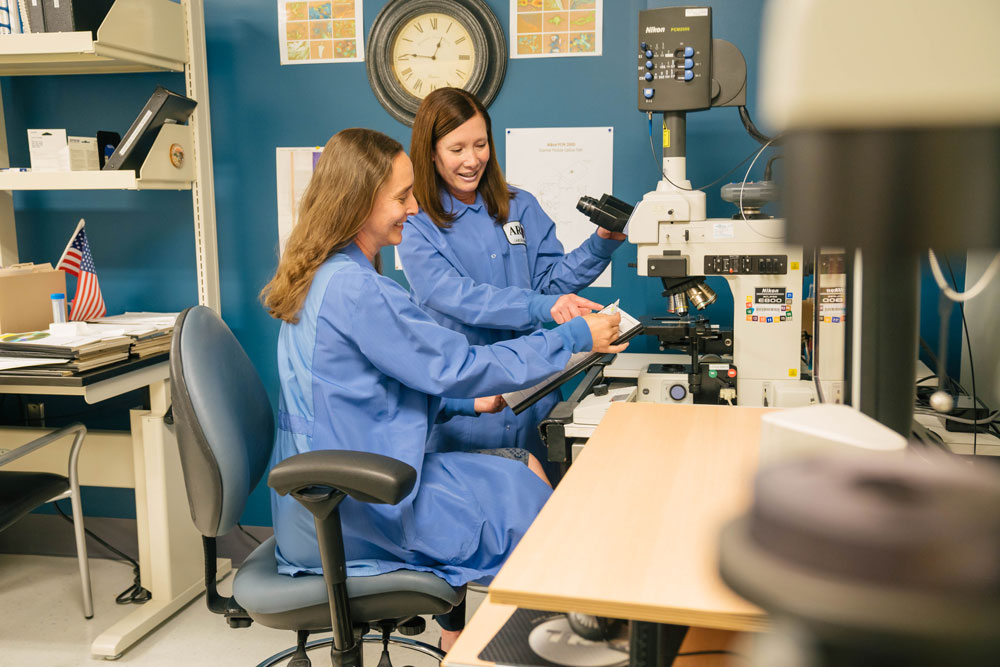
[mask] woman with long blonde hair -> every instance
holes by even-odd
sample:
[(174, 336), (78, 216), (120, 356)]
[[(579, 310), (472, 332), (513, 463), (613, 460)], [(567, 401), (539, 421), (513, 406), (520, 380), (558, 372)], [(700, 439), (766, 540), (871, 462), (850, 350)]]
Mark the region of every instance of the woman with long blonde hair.
[[(416, 211), (411, 163), (398, 142), (375, 131), (355, 128), (341, 131), (327, 142), (302, 201), (299, 222), (293, 230), (275, 275), (262, 292), (262, 301), (271, 314), (282, 321), (277, 349), (281, 387), (274, 463), (299, 452), (322, 449), (366, 451), (397, 458), (414, 467), (419, 477), (412, 493), (397, 506), (365, 504), (347, 498), (341, 506), (345, 547), (350, 574), (378, 574), (402, 568), (432, 570), (454, 586), (493, 577), (547, 498), (551, 488), (522, 461), (470, 453), (426, 453), (426, 440), (431, 424), (455, 414), (470, 415), (503, 408), (496, 394), (532, 385), (563, 368), (572, 352), (588, 350), (615, 352), (625, 348), (611, 344), (618, 332), (618, 316), (591, 315), (547, 331), (491, 346), (470, 346), (465, 336), (437, 324), (413, 303), (402, 286), (378, 273), (379, 250), (400, 243), (404, 220)], [(313, 519), (296, 501), (271, 493), (279, 569), (284, 573), (317, 572), (321, 567)], [(457, 632), (443, 636), (446, 649)]]

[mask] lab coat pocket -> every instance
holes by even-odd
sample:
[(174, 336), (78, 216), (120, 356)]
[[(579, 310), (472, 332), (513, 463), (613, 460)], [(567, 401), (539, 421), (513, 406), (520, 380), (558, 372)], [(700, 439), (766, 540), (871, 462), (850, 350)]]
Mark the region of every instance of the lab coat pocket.
[(507, 285), (527, 288), (531, 288), (531, 273), (528, 258), (528, 254), (526, 246), (522, 244), (508, 246), (505, 253), (505, 260), (507, 276)]

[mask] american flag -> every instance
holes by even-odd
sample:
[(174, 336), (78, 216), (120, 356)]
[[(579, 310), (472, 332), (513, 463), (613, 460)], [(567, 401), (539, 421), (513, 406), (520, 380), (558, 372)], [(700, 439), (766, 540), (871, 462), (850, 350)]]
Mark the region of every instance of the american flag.
[(70, 314), (70, 320), (83, 321), (104, 316), (107, 312), (100, 288), (84, 227), (84, 220), (81, 219), (56, 268), (77, 277), (77, 287)]

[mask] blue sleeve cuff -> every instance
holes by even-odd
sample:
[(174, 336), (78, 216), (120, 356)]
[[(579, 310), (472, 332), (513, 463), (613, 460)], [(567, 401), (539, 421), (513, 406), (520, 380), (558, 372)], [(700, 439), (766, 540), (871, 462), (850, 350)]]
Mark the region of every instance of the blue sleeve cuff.
[(559, 326), (554, 329), (563, 340), (565, 347), (573, 352), (591, 351), (593, 343), (589, 327), (583, 317), (574, 317), (570, 321)]
[(615, 251), (620, 247), (623, 241), (618, 240), (601, 238), (596, 232), (589, 237), (588, 241), (591, 245), (591, 251), (595, 256), (607, 259), (611, 257)]
[(444, 398), (442, 400), (438, 422), (445, 421), (455, 416), (479, 416), (475, 410), (474, 405), (475, 399), (466, 399)]
[(553, 321), (551, 310), (561, 295), (536, 294), (530, 298), (528, 306), (530, 315), (533, 320), (540, 324)]

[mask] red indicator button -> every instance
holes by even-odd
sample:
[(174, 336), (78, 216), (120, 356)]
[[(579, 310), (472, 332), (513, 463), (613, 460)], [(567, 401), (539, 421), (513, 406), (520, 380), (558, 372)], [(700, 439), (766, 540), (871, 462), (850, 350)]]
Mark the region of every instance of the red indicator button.
[(736, 369), (730, 368), (728, 371), (728, 377), (732, 378), (736, 376), (737, 372)]

